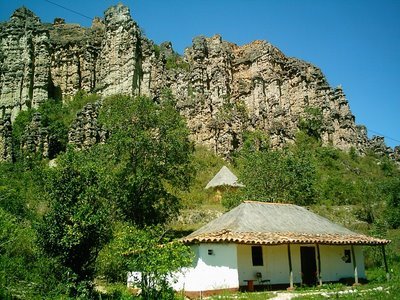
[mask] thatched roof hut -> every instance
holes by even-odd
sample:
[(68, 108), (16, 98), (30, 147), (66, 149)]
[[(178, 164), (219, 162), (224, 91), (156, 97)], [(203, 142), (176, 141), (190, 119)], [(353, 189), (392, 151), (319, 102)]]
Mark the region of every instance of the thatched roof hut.
[(225, 166), (223, 166), (213, 178), (207, 183), (206, 188), (207, 189), (222, 186), (241, 187), (244, 185), (239, 182), (238, 183), (238, 179), (234, 173)]
[(207, 184), (205, 188), (206, 189), (211, 189), (211, 188), (215, 190), (214, 201), (220, 201), (222, 197), (222, 192), (227, 189), (228, 189), (232, 190), (237, 188), (245, 186), (239, 182), (238, 183), (238, 178), (225, 166), (223, 166), (213, 178)]
[(205, 188), (206, 189), (224, 186), (235, 187), (244, 187), (242, 186), (244, 185), (239, 182), (238, 183), (238, 178), (225, 166), (223, 166), (220, 170), (208, 183)]

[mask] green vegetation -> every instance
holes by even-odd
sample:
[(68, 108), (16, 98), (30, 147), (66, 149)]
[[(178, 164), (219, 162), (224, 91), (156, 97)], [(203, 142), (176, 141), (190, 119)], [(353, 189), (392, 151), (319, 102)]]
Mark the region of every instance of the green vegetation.
[(176, 216), (180, 207), (180, 202), (174, 191), (187, 190), (193, 174), (191, 162), (193, 146), (188, 137), (188, 130), (184, 121), (174, 107), (174, 101), (168, 93), (163, 96), (160, 104), (156, 104), (148, 98), (140, 97), (134, 100), (126, 97), (113, 97), (106, 99), (100, 113), (99, 120), (111, 132), (111, 136), (107, 144), (102, 147), (101, 152), (107, 162), (106, 168), (107, 176), (114, 176), (111, 188), (112, 196), (116, 203), (116, 208), (124, 220), (132, 222), (140, 226), (163, 223)]
[[(179, 270), (181, 267), (191, 265), (193, 257), (190, 249), (177, 241), (171, 242), (165, 237), (166, 233), (165, 229), (159, 226), (155, 227), (147, 227), (140, 229), (127, 225), (120, 226), (116, 237), (103, 252), (100, 258), (103, 264), (102, 267), (111, 275), (109, 270), (114, 266), (119, 266), (117, 272), (125, 274), (133, 270), (141, 272), (141, 277), (134, 280), (134, 285), (141, 288), (141, 296), (145, 299), (174, 299), (175, 294), (170, 286), (169, 279), (171, 272)], [(126, 278), (121, 279), (126, 281)]]
[(234, 156), (234, 163), (239, 173), (239, 178), (246, 187), (233, 195), (227, 195), (225, 205), (230, 207), (247, 198), (252, 200), (276, 202), (290, 202), (302, 205), (322, 204), (328, 206), (347, 205), (360, 206), (357, 215), (360, 220), (370, 224), (376, 223), (381, 219), (387, 227), (394, 228), (398, 227), (396, 219), (399, 200), (399, 184), (400, 170), (394, 163), (386, 158), (379, 158), (374, 155), (360, 156), (352, 151), (348, 153), (331, 147), (322, 147), (319, 141), (300, 131), (296, 138), (296, 144), (290, 145), (283, 149), (273, 150), (269, 148), (268, 137), (258, 132), (247, 134), (243, 148)]
[(178, 54), (174, 53), (173, 54), (168, 56), (166, 60), (166, 68), (167, 70), (180, 69), (185, 71), (189, 71), (190, 66), (189, 63), (185, 62)]
[[(176, 103), (170, 92), (165, 92), (157, 103), (145, 97), (134, 98), (118, 95), (104, 99), (97, 121), (110, 133), (106, 142), (78, 152), (67, 144), (67, 131), (76, 114), (85, 104), (97, 101), (99, 97), (81, 92), (65, 104), (51, 99), (37, 110), (32, 109), (21, 113), (14, 122), (13, 141), (18, 152), (13, 163), (0, 163), (0, 298), (45, 299), (100, 299), (172, 299), (176, 296), (170, 287), (166, 276), (171, 272), (189, 264), (192, 258), (188, 248), (173, 240), (200, 225), (209, 211), (218, 213), (245, 200), (288, 202), (309, 206), (313, 210), (352, 229), (393, 240), (386, 248), (392, 281), (387, 284), (380, 251), (374, 247), (366, 247), (365, 252), (367, 272), (370, 284), (351, 294), (339, 294), (345, 287), (337, 285), (324, 285), (322, 289), (352, 300), (356, 296), (375, 299), (394, 299), (392, 291), (400, 289), (400, 170), (391, 160), (370, 154), (361, 156), (352, 148), (348, 153), (329, 147), (321, 147), (318, 135), (318, 112), (311, 110), (294, 144), (278, 150), (270, 149), (268, 137), (261, 132), (245, 133), (245, 142), (240, 150), (231, 154), (230, 168), (246, 187), (236, 190), (221, 190), (222, 204), (215, 191), (203, 189), (207, 183), (223, 165), (229, 163), (203, 147), (195, 148), (188, 138), (189, 133), (184, 120), (175, 109)], [(51, 158), (56, 158), (56, 163), (49, 167), (48, 161), (31, 153), (27, 156), (20, 147), (27, 126), (38, 111), (41, 115), (40, 121), (51, 133), (53, 144)], [(143, 291), (139, 297), (124, 287), (127, 271), (141, 271), (143, 276), (134, 283)], [(218, 118), (225, 120), (247, 113), (242, 106), (227, 103)], [(182, 212), (200, 212), (192, 224), (178, 223), (175, 218)], [(248, 294), (238, 294), (239, 299), (262, 299), (272, 297), (272, 293)], [(300, 290), (306, 300), (318, 298), (319, 289)], [(384, 288), (365, 292), (365, 288), (380, 287)]]
[[(117, 252), (118, 259), (130, 269), (144, 272), (146, 281), (140, 284), (146, 299), (159, 299), (159, 295), (172, 295), (166, 279), (167, 273), (187, 264), (190, 260), (187, 247), (179, 243), (169, 243), (170, 238), (153, 239), (171, 218), (177, 215), (182, 203), (177, 195), (178, 191), (186, 190), (191, 180), (191, 162), (193, 147), (188, 138), (188, 131), (184, 121), (174, 108), (174, 99), (166, 92), (158, 104), (145, 97), (132, 98), (119, 95), (105, 100), (100, 113), (99, 120), (111, 134), (106, 144), (97, 145), (86, 151), (76, 151), (70, 147), (65, 148), (65, 153), (58, 154), (56, 166), (49, 168), (46, 162), (34, 157), (18, 157), (14, 164), (1, 164), (0, 187), (0, 211), (2, 224), (0, 234), (0, 290), (2, 294), (21, 297), (26, 299), (39, 298), (53, 299), (55, 295), (86, 299), (96, 299), (98, 293), (94, 288), (94, 280), (96, 276), (125, 281), (126, 268), (114, 269), (112, 276), (100, 266), (112, 264), (104, 255), (96, 262), (100, 251), (112, 248), (119, 240), (118, 224), (126, 228), (122, 248), (126, 252)], [(72, 111), (86, 103), (90, 97), (84, 95), (69, 105), (59, 106), (60, 110), (53, 110), (54, 102), (40, 109), (43, 114), (42, 119), (48, 127), (52, 125), (52, 116), (58, 114), (60, 124), (66, 124)], [(155, 273), (145, 267), (153, 260), (159, 268)], [(139, 253), (143, 251), (146, 255), (132, 256), (125, 253)], [(21, 117), (20, 125), (30, 123)]]
[(71, 287), (69, 295), (76, 297), (79, 293), (78, 289), (86, 288), (90, 294), (90, 282), (94, 276), (94, 264), (99, 250), (109, 239), (111, 234), (110, 225), (111, 220), (107, 200), (96, 165), (89, 161), (87, 155), (82, 152), (67, 151), (67, 153), (58, 159), (58, 166), (48, 171), (45, 190), (50, 204), (50, 208), (39, 225), (38, 232), (38, 244), (49, 256), (57, 259), (66, 269), (71, 270), (68, 280)]
[(288, 149), (273, 151), (264, 146), (260, 146), (266, 138), (260, 140), (259, 136), (250, 135), (246, 140), (243, 148), (238, 154), (236, 161), (241, 175), (241, 179), (245, 187), (234, 193), (226, 197), (224, 204), (229, 207), (235, 206), (243, 200), (253, 200), (271, 202), (285, 202), (294, 203), (300, 205), (308, 205), (313, 204), (316, 200), (316, 191), (315, 187), (316, 179), (316, 169), (313, 163), (312, 156), (307, 151), (291, 151)]
[(75, 114), (82, 109), (86, 104), (98, 101), (100, 97), (94, 94), (90, 95), (83, 91), (78, 91), (75, 96), (64, 104), (59, 100), (50, 99), (44, 103), (37, 109), (30, 109), (19, 114), (13, 124), (13, 141), (15, 152), (15, 160), (22, 160), (25, 156), (30, 156), (34, 153), (29, 153), (29, 149), (22, 149), (21, 146), (24, 138), (26, 127), (31, 123), (35, 113), (40, 114), (40, 124), (42, 127), (47, 129), (50, 140), (49, 141), (49, 158), (54, 158), (61, 152), (65, 151), (66, 149), (68, 138), (68, 129), (77, 115)]
[(70, 24), (63, 24), (62, 26), (54, 27), (55, 26), (50, 27), (50, 37), (53, 43), (61, 46), (65, 46), (69, 44), (73, 44), (84, 45), (88, 40), (88, 35), (92, 34), (93, 29), (83, 28), (78, 25)]
[(306, 107), (305, 110), (305, 116), (300, 120), (299, 124), (299, 128), (305, 132), (310, 136), (315, 138), (319, 140), (321, 138), (321, 134), (323, 126), (323, 117), (322, 112), (320, 109), (312, 107)]

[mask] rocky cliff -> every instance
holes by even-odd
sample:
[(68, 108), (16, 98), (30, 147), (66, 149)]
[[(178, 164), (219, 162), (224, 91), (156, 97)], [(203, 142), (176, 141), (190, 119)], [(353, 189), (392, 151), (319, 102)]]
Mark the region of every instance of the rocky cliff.
[[(43, 24), (32, 12), (25, 8), (17, 9), (8, 22), (0, 24), (0, 120), (0, 148), (3, 159), (9, 159), (10, 152), (8, 123), (15, 118), (19, 111), (38, 106), (49, 98), (61, 98), (66, 101), (79, 90), (97, 93), (106, 96), (118, 93), (132, 95), (147, 95), (156, 99), (164, 88), (170, 88), (177, 100), (177, 109), (186, 117), (193, 139), (197, 143), (205, 145), (223, 155), (227, 155), (241, 145), (243, 131), (248, 130), (262, 130), (270, 135), (272, 145), (278, 147), (294, 140), (302, 120), (309, 118), (309, 111), (319, 112), (321, 120), (320, 137), (323, 142), (344, 150), (354, 147), (361, 152), (371, 148), (398, 158), (400, 149), (393, 150), (385, 146), (382, 140), (368, 140), (366, 127), (357, 127), (344, 93), (341, 87), (331, 87), (320, 70), (309, 63), (286, 56), (278, 49), (266, 41), (256, 41), (248, 45), (240, 46), (225, 41), (219, 36), (194, 38), (191, 46), (186, 49), (184, 55), (180, 56), (174, 52), (170, 43), (156, 45), (144, 36), (126, 6), (118, 5), (108, 9), (102, 19), (96, 18), (90, 28), (85, 28), (56, 19), (53, 24)], [(90, 107), (79, 115), (69, 134), (70, 142), (83, 147), (104, 139), (105, 133), (96, 126), (96, 107)]]
[(4, 117), (5, 114), (10, 113), (13, 120), (19, 111), (32, 107), (37, 107), (48, 98), (49, 78), (51, 62), (49, 31), (32, 12), (25, 8), (22, 8), (15, 11), (8, 22), (0, 25), (0, 72), (1, 76), (0, 87), (0, 117)]

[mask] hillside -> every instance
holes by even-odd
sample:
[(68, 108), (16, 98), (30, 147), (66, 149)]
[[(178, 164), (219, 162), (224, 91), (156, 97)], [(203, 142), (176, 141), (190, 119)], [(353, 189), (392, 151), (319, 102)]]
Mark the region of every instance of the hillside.
[[(248, 135), (242, 150), (236, 151), (230, 163), (217, 156), (205, 147), (192, 148), (184, 121), (165, 99), (157, 104), (147, 98), (130, 99), (125, 96), (106, 97), (98, 113), (98, 125), (109, 133), (104, 141), (77, 151), (74, 145), (66, 146), (66, 125), (73, 120), (73, 115), (86, 105), (96, 106), (97, 96), (79, 94), (65, 106), (55, 102), (49, 102), (38, 109), (21, 113), (15, 120), (17, 130), (12, 138), (24, 140), (23, 128), (45, 120), (63, 150), (54, 161), (39, 155), (44, 149), (19, 148), (14, 163), (0, 162), (0, 228), (6, 229), (0, 232), (0, 292), (25, 299), (38, 297), (52, 299), (60, 295), (74, 295), (91, 291), (94, 277), (98, 285), (114, 287), (115, 282), (124, 285), (126, 271), (132, 268), (132, 260), (126, 253), (143, 247), (143, 243), (154, 245), (163, 235), (168, 243), (171, 238), (184, 236), (243, 200), (281, 201), (305, 205), (310, 209), (353, 230), (394, 240), (387, 248), (389, 263), (395, 270), (392, 275), (396, 277), (399, 248), (398, 228), (400, 224), (399, 188), (400, 172), (396, 164), (388, 158), (371, 153), (361, 156), (354, 151), (347, 153), (332, 147), (321, 146), (321, 141), (303, 131), (297, 135), (296, 143), (280, 150), (270, 148), (268, 136), (260, 133)], [(221, 189), (222, 200), (216, 196), (216, 190), (204, 190), (207, 183), (223, 165), (228, 165), (246, 186), (235, 191)], [(381, 257), (372, 247), (365, 252), (370, 279), (381, 284), (385, 277), (381, 264)], [(172, 258), (164, 253), (154, 260), (164, 269)], [(77, 280), (69, 276), (72, 271), (84, 277)], [(152, 228), (156, 224), (162, 228), (162, 232)], [(167, 261), (159, 262), (163, 256)]]
[[(395, 284), (399, 284), (400, 222), (400, 147), (389, 149), (379, 137), (369, 140), (365, 126), (357, 126), (342, 89), (330, 87), (321, 71), (308, 63), (289, 57), (267, 42), (259, 41), (240, 46), (224, 41), (220, 36), (195, 38), (182, 57), (174, 52), (170, 43), (157, 45), (145, 37), (125, 6), (119, 5), (107, 9), (103, 19), (95, 19), (91, 28), (85, 28), (56, 19), (54, 24), (44, 24), (27, 8), (18, 9), (6, 23), (0, 25), (0, 298), (37, 299), (135, 299), (125, 288), (126, 272), (139, 269), (146, 277), (141, 283), (142, 299), (173, 299), (177, 296), (169, 287), (167, 277), (170, 272), (191, 264), (192, 257), (188, 248), (175, 240), (246, 200), (292, 203), (303, 206), (353, 230), (394, 240), (386, 249)], [(229, 166), (244, 186), (239, 188), (204, 189), (207, 183), (223, 165)], [(372, 283), (386, 284), (380, 254), (368, 248), (365, 253)]]

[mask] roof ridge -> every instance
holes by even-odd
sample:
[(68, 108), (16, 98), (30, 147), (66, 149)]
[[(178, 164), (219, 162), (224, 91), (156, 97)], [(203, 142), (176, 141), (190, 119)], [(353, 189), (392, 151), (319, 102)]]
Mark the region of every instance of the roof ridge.
[(303, 207), (295, 204), (289, 203), (273, 202), (268, 202), (256, 200), (244, 200), (243, 203), (256, 203), (270, 205), (281, 205), (294, 206)]

